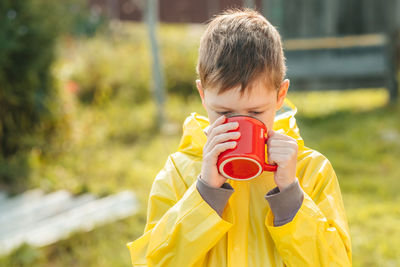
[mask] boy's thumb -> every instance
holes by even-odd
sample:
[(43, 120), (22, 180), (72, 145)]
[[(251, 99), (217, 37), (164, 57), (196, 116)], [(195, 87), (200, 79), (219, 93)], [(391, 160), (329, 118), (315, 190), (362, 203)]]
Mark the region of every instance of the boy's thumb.
[(268, 130), (267, 134), (268, 138), (272, 137), (274, 135), (275, 131), (271, 129), (272, 130)]

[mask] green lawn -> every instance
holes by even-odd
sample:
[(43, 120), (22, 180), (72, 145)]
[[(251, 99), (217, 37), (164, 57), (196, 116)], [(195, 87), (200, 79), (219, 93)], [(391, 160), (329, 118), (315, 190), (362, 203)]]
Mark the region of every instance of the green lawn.
[[(170, 96), (166, 109), (170, 123), (168, 133), (158, 134), (153, 130), (151, 117), (154, 113), (154, 106), (149, 102), (138, 105), (132, 105), (121, 100), (116, 100), (107, 105), (99, 107), (85, 107), (78, 105), (73, 112), (74, 121), (72, 131), (72, 138), (61, 145), (66, 152), (59, 153), (60, 143), (49, 156), (43, 156), (39, 150), (32, 150), (29, 156), (31, 174), (24, 187), (41, 187), (48, 191), (65, 188), (76, 193), (87, 191), (100, 195), (104, 195), (128, 189), (136, 192), (142, 204), (141, 212), (131, 218), (101, 227), (87, 233), (79, 233), (72, 235), (69, 239), (41, 249), (23, 246), (8, 256), (0, 259), (0, 266), (129, 266), (130, 261), (125, 243), (136, 238), (141, 234), (145, 223), (146, 199), (153, 178), (164, 163), (168, 154), (174, 152), (179, 142), (181, 123), (192, 110), (204, 114), (200, 103), (197, 98), (186, 100)], [(397, 161), (400, 157), (400, 108), (384, 106), (387, 96), (384, 90), (358, 90), (346, 92), (322, 92), (292, 93), (289, 97), (299, 108), (297, 119), (306, 145), (320, 151), (330, 159), (337, 173), (341, 186), (352, 235), (354, 266), (398, 266), (400, 262), (400, 216), (398, 191), (400, 190), (400, 165)]]
[[(400, 212), (400, 198), (398, 193), (400, 189), (400, 166), (398, 162), (400, 155), (400, 107), (384, 107), (380, 104), (385, 102), (385, 91), (380, 91), (357, 91), (345, 93), (346, 98), (337, 93), (319, 93), (314, 96), (307, 96), (298, 101), (302, 105), (306, 104), (309, 98), (316, 106), (316, 114), (312, 111), (310, 106), (306, 105), (304, 115), (300, 112), (298, 118), (300, 129), (307, 145), (318, 150), (329, 158), (337, 173), (341, 187), (345, 206), (350, 226), (353, 249), (354, 266), (399, 266), (400, 262)], [(317, 95), (321, 98), (319, 102), (328, 97), (328, 105), (318, 105)], [(332, 111), (332, 103), (336, 105), (340, 110)], [(323, 115), (322, 109), (327, 109), (331, 111)]]
[[(66, 189), (76, 193), (90, 192), (101, 196), (128, 189), (135, 191), (142, 205), (139, 213), (130, 218), (98, 228), (90, 232), (73, 234), (70, 238), (44, 248), (38, 249), (24, 245), (7, 256), (0, 258), (0, 266), (130, 266), (129, 252), (125, 244), (141, 235), (145, 224), (147, 197), (154, 177), (162, 167), (168, 155), (176, 150), (181, 134), (181, 126), (186, 116), (195, 111), (205, 115), (198, 97), (181, 98), (170, 95), (165, 109), (168, 120), (166, 131), (161, 135), (153, 129), (155, 106), (149, 99), (150, 65), (146, 31), (143, 25), (123, 24), (118, 34), (101, 35), (91, 39), (74, 41), (68, 39), (58, 52), (54, 71), (60, 90), (70, 79), (78, 83), (85, 97), (92, 95), (94, 100), (92, 104), (82, 104), (75, 95), (61, 89), (65, 112), (65, 120), (68, 125), (43, 151), (38, 147), (28, 152), (24, 169), (15, 175), (17, 179), (6, 189), (17, 194), (29, 188), (39, 187), (49, 192), (60, 189)], [(352, 236), (354, 266), (400, 266), (400, 198), (398, 193), (400, 189), (400, 106), (386, 106), (387, 94), (384, 89), (366, 90), (290, 93), (289, 97), (299, 108), (297, 120), (306, 145), (326, 155), (336, 170), (341, 187)], [(177, 92), (187, 95), (193, 90), (198, 41), (204, 27), (191, 25), (163, 25), (160, 34), (167, 79), (166, 83), (171, 92)], [(20, 161), (12, 163), (18, 172)]]

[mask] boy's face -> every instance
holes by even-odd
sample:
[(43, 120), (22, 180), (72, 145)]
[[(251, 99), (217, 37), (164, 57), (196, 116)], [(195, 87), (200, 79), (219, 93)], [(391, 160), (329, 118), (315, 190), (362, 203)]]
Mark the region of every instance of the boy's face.
[(228, 90), (221, 94), (217, 94), (217, 90), (209, 89), (203, 90), (203, 89), (199, 80), (197, 80), (197, 86), (204, 106), (207, 112), (211, 124), (219, 117), (222, 115), (249, 115), (255, 117), (260, 120), (266, 125), (267, 129), (272, 129), (276, 111), (282, 107), (289, 85), (289, 80), (283, 81), (279, 91), (274, 88), (266, 88), (264, 83), (260, 80), (256, 80), (253, 82), (251, 90), (246, 91), (242, 96), (239, 88)]

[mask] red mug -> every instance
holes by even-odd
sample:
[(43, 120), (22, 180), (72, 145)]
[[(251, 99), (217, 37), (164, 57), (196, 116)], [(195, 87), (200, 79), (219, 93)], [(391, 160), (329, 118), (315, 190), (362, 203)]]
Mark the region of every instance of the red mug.
[(242, 115), (235, 116), (231, 116), (226, 119), (225, 123), (234, 122), (238, 122), (239, 124), (238, 129), (230, 130), (229, 132), (237, 131), (241, 133), (240, 137), (236, 140), (238, 145), (235, 148), (226, 150), (219, 155), (217, 163), (218, 170), (220, 174), (227, 178), (237, 180), (247, 180), (252, 179), (260, 175), (264, 171), (276, 172), (277, 168), (277, 165), (270, 165), (265, 162), (265, 145), (267, 141), (267, 129), (264, 123), (254, 117)]

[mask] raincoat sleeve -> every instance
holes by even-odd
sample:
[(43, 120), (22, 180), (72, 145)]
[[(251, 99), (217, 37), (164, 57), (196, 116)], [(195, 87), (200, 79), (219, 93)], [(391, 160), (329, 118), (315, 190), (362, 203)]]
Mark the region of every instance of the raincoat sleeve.
[(186, 266), (191, 266), (200, 264), (205, 260), (207, 253), (228, 231), (233, 223), (224, 220), (205, 202), (197, 190), (195, 182), (187, 186), (183, 177), (188, 174), (182, 172), (181, 174), (176, 168), (172, 157), (170, 156), (164, 168), (157, 176), (153, 184), (149, 198), (147, 222), (143, 235), (136, 240), (127, 244), (130, 251), (133, 266), (163, 266), (167, 267)]
[(329, 161), (323, 156), (317, 152), (313, 152), (298, 162), (297, 175), (304, 191), (304, 199), (299, 210), (291, 222), (280, 226), (274, 226), (273, 220), (275, 215), (270, 211), (267, 215), (265, 223), (284, 262), (288, 266), (351, 266), (352, 261), (350, 236), (339, 186), (336, 175)]

